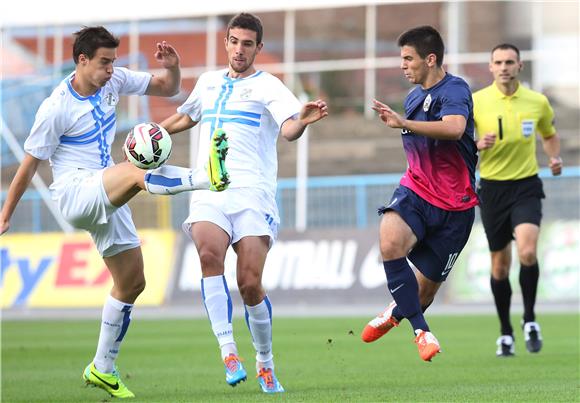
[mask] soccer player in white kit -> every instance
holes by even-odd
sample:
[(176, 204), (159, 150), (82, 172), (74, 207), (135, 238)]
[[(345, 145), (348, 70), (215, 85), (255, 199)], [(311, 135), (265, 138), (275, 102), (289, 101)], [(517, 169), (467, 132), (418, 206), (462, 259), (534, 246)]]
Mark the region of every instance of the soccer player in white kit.
[(194, 170), (166, 165), (151, 171), (141, 170), (127, 161), (114, 165), (109, 152), (116, 132), (116, 107), (120, 95), (140, 95), (173, 96), (179, 91), (181, 79), (178, 55), (173, 47), (164, 42), (158, 43), (155, 56), (165, 70), (164, 74), (157, 76), (113, 66), (120, 41), (103, 27), (85, 27), (76, 33), (73, 48), (75, 71), (65, 78), (39, 108), (31, 131), (24, 145), (25, 156), (10, 186), (0, 216), (0, 235), (9, 229), (11, 216), (42, 160), (50, 159), (54, 180), (50, 187), (51, 193), (65, 219), (76, 228), (88, 230), (113, 279), (113, 287), (103, 307), (101, 328), (95, 357), (83, 373), (83, 379), (89, 384), (100, 387), (115, 397), (125, 398), (135, 396), (122, 382), (115, 364), (121, 343), (130, 323), (133, 304), (145, 286), (143, 259), (139, 240), (127, 202), (143, 189), (156, 194), (173, 194), (194, 189), (208, 189), (218, 173), (212, 172), (210, 179), (204, 169)]
[(275, 200), (277, 168), (276, 140), (279, 134), (290, 141), (298, 139), (308, 125), (328, 115), (326, 103), (319, 100), (302, 105), (279, 79), (263, 71), (257, 71), (253, 65), (255, 57), (263, 47), (261, 21), (253, 14), (241, 13), (229, 22), (224, 42), (229, 64), (228, 68), (202, 74), (187, 101), (178, 108), (178, 112), (161, 123), (172, 134), (200, 124), (200, 149), (204, 149), (215, 129), (222, 129), (228, 134), (229, 150), (226, 165), (232, 179), (228, 189), (219, 193), (200, 191), (193, 194), (188, 218), (184, 221), (184, 230), (191, 236), (198, 250), (202, 272), (202, 294), (211, 325), (220, 347), (226, 373), (226, 382), (234, 386), (248, 377), (240, 361), (232, 330), (232, 303), (224, 275), (224, 261), (228, 247), (232, 245), (237, 255), (237, 283), (245, 306), (246, 318), (256, 352), (257, 377), (263, 391), (267, 393), (284, 392), (275, 375), (272, 350), (272, 312), (270, 303), (261, 282), (267, 252), (276, 238), (279, 218)]

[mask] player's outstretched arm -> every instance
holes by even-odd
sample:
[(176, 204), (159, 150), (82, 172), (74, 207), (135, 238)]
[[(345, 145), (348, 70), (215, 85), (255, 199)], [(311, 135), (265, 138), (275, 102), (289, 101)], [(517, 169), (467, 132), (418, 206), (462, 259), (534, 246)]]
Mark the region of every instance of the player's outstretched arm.
[(303, 133), (307, 125), (314, 123), (328, 116), (328, 108), (326, 102), (319, 100), (307, 102), (302, 107), (298, 117), (286, 120), (282, 125), (281, 130), (281, 135), (289, 141), (297, 140)]
[(26, 154), (16, 173), (9, 187), (6, 199), (0, 213), (0, 234), (6, 233), (10, 226), (10, 220), (17, 205), (30, 183), (37, 170), (40, 160), (28, 154)]
[(160, 76), (153, 76), (146, 91), (146, 95), (161, 96), (169, 97), (176, 95), (179, 91), (181, 83), (180, 58), (175, 49), (170, 45), (164, 41), (157, 44), (157, 49), (155, 53), (155, 58), (165, 70), (165, 74)]
[(466, 126), (466, 120), (464, 116), (460, 115), (449, 115), (443, 116), (442, 120), (438, 121), (418, 121), (406, 119), (393, 110), (387, 105), (374, 99), (372, 109), (378, 113), (381, 120), (387, 125), (392, 128), (402, 128), (417, 134), (436, 139), (445, 140), (459, 140), (464, 134)]
[(175, 114), (167, 118), (159, 124), (170, 134), (174, 134), (190, 129), (198, 123), (192, 121), (189, 115), (181, 113), (175, 113)]

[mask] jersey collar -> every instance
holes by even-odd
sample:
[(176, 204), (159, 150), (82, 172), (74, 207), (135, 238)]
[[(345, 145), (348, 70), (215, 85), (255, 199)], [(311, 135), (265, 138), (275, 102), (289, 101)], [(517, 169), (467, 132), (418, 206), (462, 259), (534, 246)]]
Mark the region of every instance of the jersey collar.
[(498, 99), (506, 99), (517, 98), (521, 96), (522, 86), (520, 82), (518, 80), (518, 86), (516, 90), (513, 94), (509, 96), (504, 94), (498, 87), (496, 82), (494, 81), (492, 85), (494, 94), (495, 94)]

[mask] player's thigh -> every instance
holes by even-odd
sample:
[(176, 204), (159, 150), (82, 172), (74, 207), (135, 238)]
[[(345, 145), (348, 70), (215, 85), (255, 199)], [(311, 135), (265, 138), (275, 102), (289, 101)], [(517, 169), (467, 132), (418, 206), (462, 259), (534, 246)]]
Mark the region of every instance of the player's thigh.
[(139, 168), (128, 162), (123, 162), (105, 169), (103, 175), (103, 186), (108, 198), (113, 205), (118, 206), (124, 205), (140, 191), (144, 186), (143, 182), (146, 171)]
[(224, 264), (226, 253), (230, 243), (230, 237), (221, 227), (210, 221), (197, 221), (190, 226), (191, 236), (199, 255), (202, 271), (204, 277), (223, 275), (224, 271)]
[(141, 247), (137, 246), (129, 249), (124, 250), (114, 255), (103, 258), (113, 278), (116, 285), (121, 286), (126, 286), (133, 285), (137, 283), (144, 285), (145, 280), (144, 273), (144, 262)]
[(247, 236), (240, 239), (239, 241), (232, 245), (237, 255), (237, 278), (239, 284), (250, 283), (261, 284), (261, 279), (270, 243), (270, 237), (266, 235), (261, 236)]
[(425, 217), (427, 216), (424, 210), (429, 207), (426, 202), (411, 190), (403, 186), (398, 186), (394, 193), (388, 205), (379, 208), (379, 214), (384, 214), (380, 224), (380, 247), (383, 260), (390, 260), (406, 256), (415, 243), (425, 235), (426, 227)]
[(382, 256), (384, 260), (390, 260), (402, 257), (407, 255), (409, 251), (417, 241), (417, 239), (411, 228), (399, 214), (399, 212), (393, 210), (389, 210), (384, 214), (380, 224), (380, 247)]

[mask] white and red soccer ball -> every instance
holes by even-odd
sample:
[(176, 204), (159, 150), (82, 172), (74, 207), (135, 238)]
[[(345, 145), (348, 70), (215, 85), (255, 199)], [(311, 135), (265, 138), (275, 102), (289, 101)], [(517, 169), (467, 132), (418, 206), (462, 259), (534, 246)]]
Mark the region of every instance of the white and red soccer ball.
[(171, 153), (172, 145), (171, 137), (164, 128), (155, 123), (150, 122), (137, 124), (128, 134), (123, 147), (127, 160), (136, 166), (142, 169), (154, 169), (162, 165), (169, 157)]

